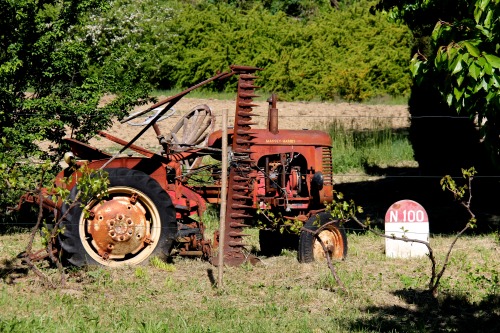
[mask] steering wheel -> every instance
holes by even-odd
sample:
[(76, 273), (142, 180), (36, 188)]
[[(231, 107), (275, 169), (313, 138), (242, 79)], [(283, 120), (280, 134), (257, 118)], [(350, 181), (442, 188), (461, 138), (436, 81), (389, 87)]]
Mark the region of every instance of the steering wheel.
[(172, 149), (178, 151), (184, 151), (194, 145), (198, 145), (206, 143), (208, 136), (213, 130), (215, 123), (215, 119), (209, 106), (202, 104), (195, 107), (181, 118), (173, 128), (171, 132), (173, 146)]
[[(139, 122), (132, 122), (132, 120), (125, 122), (128, 124), (132, 126), (144, 126), (149, 124), (159, 113), (163, 111), (164, 107), (158, 107), (144, 114), (146, 116), (141, 118), (137, 117), (138, 120), (139, 118)], [(170, 108), (166, 113), (159, 118), (156, 122), (159, 122), (168, 118), (172, 116), (176, 112), (174, 108)], [(139, 112), (133, 114), (128, 117), (130, 118), (134, 118), (135, 120), (135, 115), (140, 113), (143, 111), (139, 111)]]
[[(181, 118), (173, 128), (171, 132), (172, 144), (172, 150), (177, 151), (185, 151), (193, 146), (205, 146), (209, 135), (213, 132), (215, 124), (215, 119), (209, 106), (202, 104), (196, 106)], [(185, 171), (189, 172), (198, 167), (199, 167), (202, 161), (202, 157), (192, 158), (194, 159), (183, 160)]]

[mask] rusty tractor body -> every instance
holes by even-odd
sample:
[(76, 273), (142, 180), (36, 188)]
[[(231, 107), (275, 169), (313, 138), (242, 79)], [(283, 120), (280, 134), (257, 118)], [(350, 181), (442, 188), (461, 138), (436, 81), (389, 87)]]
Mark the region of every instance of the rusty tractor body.
[[(78, 165), (85, 163), (92, 169), (104, 169), (109, 175), (108, 197), (87, 202), (85, 207), (52, 202), (49, 195), (44, 198), (42, 204), (47, 212), (55, 213), (56, 219), (61, 218), (62, 232), (56, 237), (56, 247), (66, 262), (78, 266), (97, 264), (112, 266), (138, 264), (153, 256), (168, 257), (172, 255), (203, 257), (215, 264), (219, 237), (224, 237), (224, 264), (237, 265), (256, 259), (245, 246), (245, 228), (257, 226), (261, 228), (260, 241), (262, 254), (279, 254), (286, 238), (277, 229), (291, 225), (301, 224), (313, 231), (320, 228), (319, 236), (328, 248), (331, 256), (340, 259), (347, 254), (347, 239), (344, 231), (325, 210), (325, 204), (333, 201), (332, 156), (332, 143), (327, 133), (313, 130), (281, 130), (278, 126), (278, 111), (275, 94), (269, 98), (267, 129), (255, 129), (252, 118), (257, 116), (253, 111), (258, 67), (231, 66), (231, 71), (219, 74), (122, 121), (130, 121), (152, 110), (159, 111), (143, 123), (144, 127), (134, 139), (126, 141), (103, 132), (99, 135), (124, 146), (122, 150), (130, 149), (143, 156), (138, 157), (113, 155), (71, 138), (66, 139), (75, 159), (69, 159), (70, 166), (59, 173), (55, 180), (58, 186), (68, 186), (72, 200), (78, 196)], [(213, 131), (213, 116), (206, 105), (197, 106), (177, 124), (169, 134), (162, 134), (157, 123), (175, 103), (192, 90), (215, 80), (222, 79), (234, 75), (239, 76), (234, 127), (228, 130), (229, 154), (226, 217), (224, 235), (215, 235), (213, 242), (206, 238), (202, 217), (208, 204), (219, 204), (221, 199), (220, 165), (203, 165), (202, 160), (206, 155), (221, 161), (222, 130)], [(308, 262), (324, 257), (325, 253), (311, 232), (302, 231), (294, 240), (300, 262)], [(162, 149), (160, 154), (135, 145), (135, 141), (150, 127), (154, 128)], [(210, 170), (210, 184), (193, 184), (189, 181), (197, 172)], [(26, 195), (23, 201), (40, 203), (36, 196)], [(62, 179), (74, 174), (73, 182), (68, 185), (63, 184)]]

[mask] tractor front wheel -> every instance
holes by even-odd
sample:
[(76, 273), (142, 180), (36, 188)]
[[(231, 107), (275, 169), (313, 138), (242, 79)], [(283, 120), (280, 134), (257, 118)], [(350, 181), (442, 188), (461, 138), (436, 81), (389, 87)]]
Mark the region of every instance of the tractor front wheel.
[[(323, 212), (319, 214), (311, 216), (305, 224), (303, 228), (316, 233), (320, 228), (319, 237), (327, 249), (327, 251), (332, 259), (341, 260), (345, 258), (347, 254), (348, 245), (347, 244), (347, 237), (344, 228), (340, 225), (338, 220), (335, 220), (328, 212)], [(318, 261), (326, 259), (326, 254), (320, 243), (316, 238), (313, 233), (306, 231), (301, 231), (299, 240), (298, 259), (299, 262), (304, 263)]]

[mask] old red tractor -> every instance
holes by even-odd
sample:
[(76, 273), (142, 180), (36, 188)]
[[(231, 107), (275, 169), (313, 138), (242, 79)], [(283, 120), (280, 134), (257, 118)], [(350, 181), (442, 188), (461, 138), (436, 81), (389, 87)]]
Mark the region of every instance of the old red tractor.
[[(61, 180), (78, 171), (77, 166), (85, 162), (92, 169), (104, 169), (109, 175), (108, 196), (72, 207), (68, 204), (53, 202), (48, 195), (42, 203), (46, 211), (63, 218), (55, 246), (65, 262), (78, 266), (93, 264), (115, 266), (139, 264), (152, 256), (169, 257), (174, 255), (203, 257), (214, 262), (220, 237), (224, 237), (224, 264), (237, 265), (256, 258), (246, 247), (244, 230), (248, 227), (260, 227), (260, 245), (262, 255), (279, 254), (286, 243), (286, 237), (276, 229), (283, 225), (303, 223), (306, 228), (315, 230), (326, 224), (319, 235), (332, 257), (342, 259), (347, 254), (347, 239), (343, 228), (336, 223), (325, 209), (325, 203), (333, 201), (332, 158), (331, 139), (326, 133), (314, 130), (282, 130), (278, 128), (278, 111), (274, 94), (269, 99), (267, 129), (252, 129), (255, 92), (255, 74), (260, 68), (244, 66), (231, 66), (229, 72), (221, 73), (174, 96), (160, 102), (123, 120), (129, 122), (152, 110), (157, 110), (156, 114), (143, 123), (144, 127), (132, 141), (125, 141), (103, 132), (99, 135), (122, 145), (121, 153), (129, 148), (142, 156), (113, 155), (71, 138), (65, 139), (72, 149), (67, 160), (70, 166), (57, 175), (56, 183), (69, 188), (72, 199), (77, 198), (78, 184), (76, 174), (71, 185), (63, 185)], [(234, 127), (227, 130), (229, 143), (226, 218), (224, 235), (215, 235), (213, 242), (204, 236), (203, 214), (208, 203), (219, 204), (221, 200), (220, 164), (203, 165), (202, 158), (210, 155), (214, 161), (221, 160), (222, 131), (211, 131), (214, 117), (206, 105), (197, 106), (189, 113), (167, 134), (162, 134), (157, 122), (162, 119), (181, 98), (194, 89), (213, 81), (223, 79), (235, 74), (238, 78)], [(292, 245), (297, 249), (299, 262), (309, 262), (324, 256), (325, 252), (312, 233), (303, 230)], [(155, 131), (162, 149), (158, 154), (133, 144), (151, 126)], [(208, 184), (192, 184), (190, 176), (209, 169), (211, 177)], [(36, 196), (26, 195), (24, 201), (37, 202)], [(274, 216), (268, 220), (261, 216)]]

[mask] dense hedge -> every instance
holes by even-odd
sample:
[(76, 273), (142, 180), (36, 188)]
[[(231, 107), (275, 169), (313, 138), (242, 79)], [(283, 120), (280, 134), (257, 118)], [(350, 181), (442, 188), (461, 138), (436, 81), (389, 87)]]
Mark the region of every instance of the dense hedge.
[(408, 95), (411, 83), (407, 68), (412, 39), (407, 27), (389, 23), (381, 13), (370, 14), (369, 9), (373, 2), (363, 0), (351, 2), (338, 10), (324, 5), (311, 16), (299, 18), (289, 16), (281, 11), (273, 12), (263, 7), (261, 2), (255, 1), (255, 6), (240, 8), (225, 2), (195, 1), (189, 2), (177, 1), (145, 0), (138, 1), (118, 0), (115, 4), (117, 10), (109, 12), (107, 20), (100, 22), (116, 32), (121, 30), (119, 42), (103, 35), (98, 36), (110, 45), (110, 49), (125, 68), (129, 66), (140, 66), (147, 77), (159, 89), (182, 88), (209, 77), (219, 70), (226, 70), (230, 64), (246, 64), (264, 68), (259, 83), (263, 90), (277, 92), (283, 100), (332, 100), (338, 97), (349, 100), (361, 101), (380, 95)]

